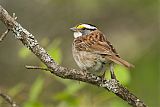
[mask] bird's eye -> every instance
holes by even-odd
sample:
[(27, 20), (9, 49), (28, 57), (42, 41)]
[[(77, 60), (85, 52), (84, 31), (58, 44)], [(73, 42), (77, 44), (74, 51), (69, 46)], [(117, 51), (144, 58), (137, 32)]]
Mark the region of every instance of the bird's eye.
[(82, 30), (86, 30), (88, 28), (83, 27), (85, 28), (82, 28)]

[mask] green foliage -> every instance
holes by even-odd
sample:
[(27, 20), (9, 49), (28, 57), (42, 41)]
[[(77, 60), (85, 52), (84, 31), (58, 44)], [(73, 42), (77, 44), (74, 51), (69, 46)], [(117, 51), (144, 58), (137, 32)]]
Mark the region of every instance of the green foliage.
[(54, 39), (47, 47), (48, 52), (54, 59), (57, 63), (61, 63), (62, 57), (62, 53), (60, 47), (61, 40), (57, 38), (58, 39)]
[[(75, 81), (69, 80), (65, 80), (65, 81), (61, 79), (58, 79), (59, 81), (65, 85), (65, 89), (64, 90), (60, 92), (55, 95), (53, 95), (52, 99), (56, 101), (60, 101), (58, 102), (62, 103), (63, 107), (65, 104), (65, 107), (74, 107), (79, 105), (79, 99), (77, 95), (78, 91), (79, 91), (84, 88), (85, 84), (81, 82), (82, 83)], [(60, 105), (61, 107), (61, 104)]]
[(43, 88), (44, 82), (44, 81), (43, 77), (39, 76), (33, 84), (30, 90), (29, 95), (28, 102), (27, 100), (24, 104), (24, 107), (43, 107), (42, 101), (41, 103), (38, 98), (39, 98), (39, 96), (41, 93)]
[[(115, 74), (117, 78), (121, 83), (125, 85), (129, 84), (131, 77), (130, 76), (130, 72), (132, 72), (128, 69), (120, 65), (115, 65), (114, 70)], [(108, 70), (107, 73), (108, 71), (107, 76), (106, 78), (110, 78), (110, 73)]]
[(8, 94), (11, 96), (15, 96), (19, 94), (24, 88), (24, 85), (23, 84), (19, 84), (15, 86), (9, 90)]
[(30, 50), (28, 48), (24, 47), (22, 47), (19, 51), (18, 56), (19, 54), (19, 57), (24, 59), (28, 57), (30, 54)]
[(131, 77), (130, 76), (130, 72), (133, 72), (123, 66), (119, 65), (116, 65), (114, 70), (117, 78), (121, 83), (125, 85), (129, 84)]
[[(111, 105), (110, 103), (111, 106), (109, 107), (130, 107), (127, 103), (123, 102), (120, 100), (115, 100), (111, 101)], [(118, 105), (119, 106), (117, 106), (117, 105)]]
[(44, 79), (42, 77), (38, 77), (32, 86), (29, 94), (30, 95), (29, 98), (31, 101), (35, 101), (38, 97), (42, 90), (44, 82)]
[[(62, 57), (62, 53), (60, 48), (61, 40), (59, 38), (55, 38), (50, 44), (49, 41), (47, 38), (44, 38), (44, 40), (43, 38), (41, 42), (42, 44), (47, 46), (47, 49), (50, 56), (51, 54), (52, 59), (53, 57), (54, 59), (57, 63), (61, 63)], [(24, 47), (22, 47), (19, 51), (18, 55), (20, 56), (18, 57), (25, 59), (23, 58), (28, 58), (28, 57), (30, 54), (30, 50), (28, 48)]]

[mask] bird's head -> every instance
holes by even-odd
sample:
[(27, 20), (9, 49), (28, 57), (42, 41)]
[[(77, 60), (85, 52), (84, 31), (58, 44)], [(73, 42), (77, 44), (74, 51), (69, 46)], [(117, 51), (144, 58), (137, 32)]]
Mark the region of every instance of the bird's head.
[(75, 27), (70, 28), (70, 30), (74, 32), (74, 38), (80, 37), (81, 36), (90, 34), (91, 32), (97, 29), (96, 26), (89, 24), (78, 24), (80, 25), (76, 25)]

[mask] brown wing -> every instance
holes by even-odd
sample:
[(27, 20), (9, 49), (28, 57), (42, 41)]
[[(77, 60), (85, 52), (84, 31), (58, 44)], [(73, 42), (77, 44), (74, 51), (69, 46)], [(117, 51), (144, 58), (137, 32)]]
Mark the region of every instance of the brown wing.
[(98, 30), (93, 31), (91, 34), (84, 36), (82, 36), (77, 39), (74, 40), (76, 41), (74, 41), (76, 45), (77, 46), (75, 46), (77, 50), (81, 51), (85, 51), (101, 54), (114, 55), (118, 57), (119, 57), (119, 56), (116, 51), (113, 47), (111, 43), (105, 39), (104, 35)]
[(130, 64), (126, 61), (120, 58), (120, 57), (113, 46), (112, 45), (109, 41), (105, 39), (104, 35), (98, 30), (93, 31), (91, 34), (84, 36), (82, 36), (77, 39), (75, 39), (75, 48), (80, 51), (86, 51), (98, 54), (105, 55), (107, 59), (108, 59), (116, 63), (123, 65), (127, 67), (131, 67), (134, 66)]

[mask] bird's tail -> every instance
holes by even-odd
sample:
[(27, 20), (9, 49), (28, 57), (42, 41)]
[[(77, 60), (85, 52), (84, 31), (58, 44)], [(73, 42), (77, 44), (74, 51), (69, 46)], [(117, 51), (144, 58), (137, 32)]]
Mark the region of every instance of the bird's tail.
[(136, 67), (132, 64), (131, 64), (128, 62), (116, 56), (107, 56), (107, 60), (108, 59), (116, 63), (124, 66), (128, 68), (133, 68)]

